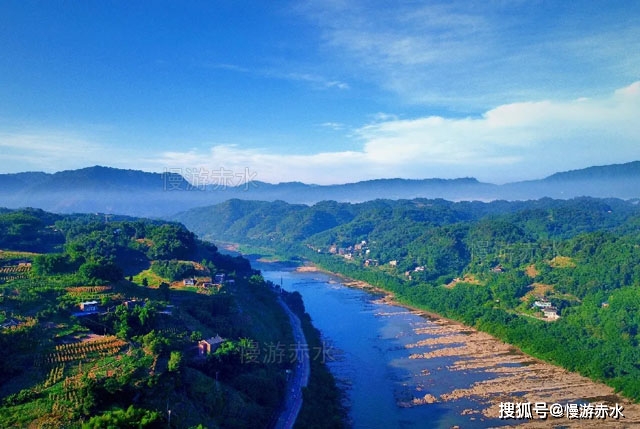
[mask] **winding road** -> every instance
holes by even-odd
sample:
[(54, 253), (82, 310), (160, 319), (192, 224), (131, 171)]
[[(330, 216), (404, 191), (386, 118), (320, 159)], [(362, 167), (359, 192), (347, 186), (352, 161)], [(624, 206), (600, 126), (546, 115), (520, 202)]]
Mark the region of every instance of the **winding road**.
[(310, 365), (308, 347), (302, 328), (300, 320), (289, 308), (279, 296), (278, 301), (285, 310), (289, 317), (295, 343), (301, 352), (297, 354), (297, 358), (294, 362), (295, 366), (292, 370), (287, 389), (282, 411), (274, 426), (277, 429), (288, 429), (293, 427), (299, 412), (302, 406), (302, 388), (307, 386), (310, 373)]

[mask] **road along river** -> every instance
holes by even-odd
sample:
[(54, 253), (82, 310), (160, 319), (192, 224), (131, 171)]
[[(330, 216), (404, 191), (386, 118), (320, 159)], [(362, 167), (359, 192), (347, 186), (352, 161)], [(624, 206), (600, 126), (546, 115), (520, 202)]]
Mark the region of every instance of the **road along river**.
[[(640, 424), (640, 408), (615, 395), (611, 388), (536, 360), (490, 336), (445, 319), (427, 317), (422, 313), (392, 304), (382, 295), (345, 285), (344, 279), (311, 269), (301, 270), (289, 269), (279, 264), (251, 261), (254, 267), (261, 270), (264, 277), (287, 290), (300, 292), (314, 325), (321, 331), (326, 343), (323, 353), (310, 351), (310, 358), (325, 358), (330, 369), (346, 392), (353, 428), (481, 428), (522, 425), (541, 428), (560, 427), (635, 427)], [(547, 419), (542, 420), (546, 408)]]

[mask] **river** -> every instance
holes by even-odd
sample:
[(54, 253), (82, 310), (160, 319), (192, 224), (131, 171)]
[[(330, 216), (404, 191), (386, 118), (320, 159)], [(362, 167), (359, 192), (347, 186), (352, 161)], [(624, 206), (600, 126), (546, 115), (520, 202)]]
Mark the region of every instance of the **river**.
[[(427, 359), (409, 359), (412, 354), (433, 351), (433, 346), (414, 347), (417, 342), (434, 337), (429, 331), (439, 327), (433, 321), (401, 307), (382, 302), (381, 297), (363, 290), (344, 286), (337, 277), (320, 272), (300, 272), (275, 264), (255, 262), (251, 265), (261, 270), (264, 278), (282, 286), (286, 291), (299, 291), (316, 328), (320, 330), (326, 343), (325, 354), (329, 368), (346, 392), (353, 428), (449, 428), (456, 425), (462, 428), (482, 428), (504, 425), (508, 422), (497, 419), (488, 419), (479, 412), (487, 405), (466, 398), (442, 402), (410, 406), (412, 400), (430, 394), (436, 397), (459, 388), (467, 388), (475, 382), (485, 379), (487, 375), (480, 371), (454, 371), (447, 369), (458, 359), (448, 356)], [(310, 350), (311, 359), (318, 354)], [(411, 344), (415, 345), (410, 349), (405, 347)]]

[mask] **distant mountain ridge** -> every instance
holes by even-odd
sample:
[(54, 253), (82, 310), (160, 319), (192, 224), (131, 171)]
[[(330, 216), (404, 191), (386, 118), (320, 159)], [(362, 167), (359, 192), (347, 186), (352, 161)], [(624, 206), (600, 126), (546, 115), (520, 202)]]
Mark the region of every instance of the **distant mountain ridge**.
[(582, 169), (572, 170), (564, 172), (558, 172), (542, 180), (549, 181), (576, 180), (611, 179), (627, 179), (631, 177), (640, 177), (640, 160), (623, 164), (617, 164), (602, 166), (594, 166)]
[(85, 189), (89, 188), (110, 189), (122, 190), (123, 188), (140, 189), (158, 189), (165, 183), (177, 181), (185, 185), (189, 183), (181, 176), (174, 173), (150, 173), (137, 170), (127, 170), (101, 166), (95, 166), (74, 170), (65, 170), (51, 174), (40, 172), (29, 172), (13, 174), (0, 174), (0, 185), (4, 185), (5, 181), (9, 182), (12, 180), (23, 185), (26, 190), (56, 191), (61, 189), (56, 187), (64, 187), (71, 188), (80, 187)]
[(378, 199), (440, 198), (452, 201), (475, 200), (485, 201), (500, 200), (527, 200), (547, 197), (565, 199), (582, 196), (628, 199), (640, 198), (640, 160), (628, 163), (594, 167), (557, 173), (542, 179), (499, 185), (481, 182), (474, 178), (440, 179), (378, 179), (335, 185), (317, 185), (292, 182), (273, 184), (257, 181), (236, 186), (195, 186), (178, 173), (154, 173), (97, 166), (54, 173), (30, 172), (11, 174), (0, 174), (0, 207), (35, 207), (60, 213), (79, 212), (97, 212), (144, 216), (166, 216), (192, 208), (215, 204), (231, 199), (273, 201), (280, 200), (290, 203), (311, 205), (320, 201), (361, 202)]

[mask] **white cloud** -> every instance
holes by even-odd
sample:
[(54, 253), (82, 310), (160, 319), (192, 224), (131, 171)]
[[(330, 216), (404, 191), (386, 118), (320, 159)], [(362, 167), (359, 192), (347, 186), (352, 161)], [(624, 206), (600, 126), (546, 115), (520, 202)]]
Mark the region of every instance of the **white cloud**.
[(210, 68), (215, 69), (223, 70), (240, 73), (250, 73), (251, 71), (250, 69), (235, 64), (219, 63), (218, 64), (214, 64), (210, 66)]
[(397, 120), (398, 116), (396, 115), (383, 112), (378, 112), (370, 116), (372, 120), (372, 122), (380, 122), (393, 120)]
[[(3, 173), (14, 173), (28, 171), (41, 171), (51, 173), (64, 170), (81, 168), (98, 165), (120, 168), (145, 169), (138, 164), (142, 152), (130, 146), (124, 147), (107, 144), (97, 136), (96, 129), (101, 129), (105, 131), (104, 127), (93, 126), (94, 131), (90, 133), (68, 131), (68, 130), (34, 128), (0, 132), (0, 165)], [(179, 159), (184, 159), (185, 154), (180, 152)]]
[(553, 172), (592, 165), (629, 161), (640, 158), (640, 83), (636, 82), (605, 98), (531, 102), (506, 104), (491, 110), (478, 117), (448, 118), (437, 116), (401, 120), (392, 118), (362, 126), (354, 134), (362, 144), (360, 151), (323, 152), (311, 155), (277, 154), (257, 149), (248, 149), (230, 145), (215, 145), (208, 154), (191, 151), (183, 153), (175, 152), (166, 153), (152, 161), (157, 165), (184, 167), (207, 166), (212, 169), (221, 167), (241, 171), (246, 167), (257, 173), (257, 180), (272, 182), (301, 180), (310, 183), (341, 183), (381, 177), (407, 177), (411, 178), (475, 176), (483, 180), (496, 181), (518, 180), (543, 177)]
[(347, 90), (351, 87), (346, 83), (341, 81), (328, 79), (321, 75), (309, 73), (298, 73), (294, 72), (284, 73), (271, 70), (273, 71), (267, 71), (261, 72), (264, 76), (281, 79), (308, 83), (317, 89), (331, 89), (333, 88), (341, 90)]
[(345, 127), (345, 125), (341, 123), (337, 122), (325, 122), (319, 125), (321, 126), (336, 131), (343, 130)]
[[(389, 114), (379, 114), (372, 117), (372, 121), (352, 131), (348, 146), (360, 148), (355, 150), (323, 151), (313, 154), (275, 153), (271, 150), (230, 144), (211, 144), (210, 149), (196, 149), (165, 151), (154, 157), (122, 146), (113, 148), (98, 139), (79, 134), (56, 131), (7, 132), (0, 134), (0, 158), (5, 172), (35, 170), (56, 171), (98, 164), (118, 167), (160, 172), (169, 169), (203, 168), (212, 171), (222, 168), (241, 174), (247, 171), (257, 174), (255, 179), (268, 182), (297, 181), (322, 184), (351, 182), (384, 177), (424, 178), (433, 177), (451, 178), (473, 176), (485, 181), (498, 182), (540, 178), (558, 171), (640, 159), (640, 80), (601, 98), (577, 98), (573, 100), (549, 100), (504, 104), (477, 116), (457, 118), (432, 115), (403, 120)], [(330, 122), (321, 125), (338, 129), (342, 124)]]
[(341, 65), (357, 79), (367, 80), (399, 96), (403, 102), (476, 111), (517, 99), (547, 98), (551, 95), (572, 98), (587, 88), (593, 96), (637, 78), (640, 65), (640, 51), (631, 49), (640, 37), (640, 28), (633, 16), (637, 6), (625, 11), (616, 7), (607, 7), (592, 15), (587, 8), (568, 8), (557, 5), (546, 6), (533, 2), (478, 2), (458, 1), (402, 2), (390, 7), (385, 3), (353, 0), (348, 2), (307, 2), (296, 10), (317, 28), (326, 56), (335, 58), (335, 66)]
[[(104, 153), (99, 145), (84, 137), (72, 133), (48, 130), (33, 131), (9, 132), (0, 133), (0, 147), (2, 151), (0, 158), (4, 160), (3, 167), (5, 171), (17, 172), (37, 170), (50, 172), (68, 168), (77, 168), (78, 159), (86, 159), (87, 163), (105, 161)], [(9, 160), (15, 161), (8, 164)]]
[(211, 69), (220, 70), (244, 74), (249, 74), (270, 79), (278, 79), (296, 82), (304, 82), (309, 84), (316, 89), (331, 89), (346, 90), (350, 89), (349, 84), (340, 80), (330, 79), (317, 73), (293, 72), (288, 72), (275, 69), (257, 69), (253, 70), (236, 64), (219, 63), (205, 66)]
[(340, 152), (318, 153), (313, 155), (275, 154), (262, 150), (241, 148), (234, 145), (216, 145), (207, 152), (199, 153), (189, 152), (182, 154), (174, 152), (161, 154), (158, 158), (148, 160), (148, 165), (154, 165), (155, 169), (202, 168), (207, 171), (231, 170), (234, 174), (242, 174), (246, 169), (256, 174), (255, 180), (271, 182), (275, 183), (285, 181), (300, 181), (308, 183), (342, 183), (347, 177), (336, 178), (332, 176), (338, 173), (345, 174), (351, 168), (361, 168), (366, 161), (361, 152)]

